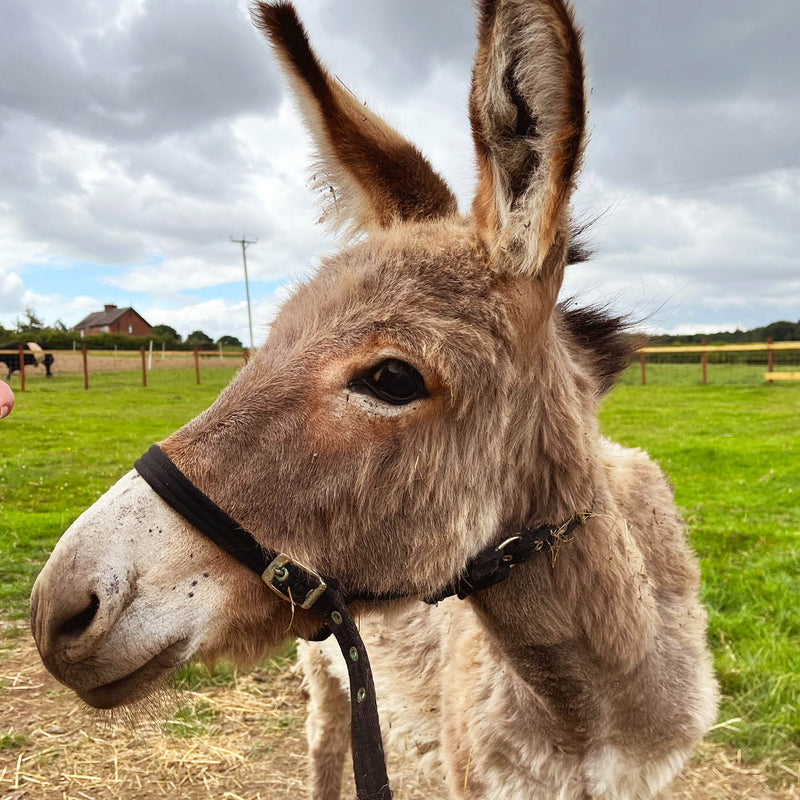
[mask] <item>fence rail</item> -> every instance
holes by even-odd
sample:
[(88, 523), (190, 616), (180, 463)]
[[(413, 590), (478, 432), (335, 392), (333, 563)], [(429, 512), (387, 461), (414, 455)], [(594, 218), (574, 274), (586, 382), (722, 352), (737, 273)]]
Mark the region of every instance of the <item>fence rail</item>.
[(38, 366), (47, 354), (52, 356), (59, 372), (83, 374), (84, 389), (89, 389), (89, 376), (91, 372), (105, 372), (131, 370), (141, 370), (142, 385), (146, 388), (148, 371), (163, 367), (194, 368), (196, 384), (201, 384), (201, 363), (207, 368), (215, 366), (214, 362), (223, 365), (246, 363), (250, 354), (249, 349), (235, 350), (200, 350), (197, 346), (192, 350), (149, 349), (142, 346), (137, 350), (89, 350), (86, 345), (70, 350), (47, 349), (31, 350), (21, 345), (16, 348), (0, 349), (0, 356), (16, 356), (16, 359), (0, 359), (6, 362), (9, 369), (18, 370), (20, 375), (20, 391), (25, 391), (26, 375), (25, 357), (29, 356), (27, 367)]
[(663, 356), (686, 354), (700, 354), (701, 384), (708, 385), (708, 356), (716, 354), (738, 353), (755, 353), (762, 352), (766, 354), (765, 365), (767, 370), (763, 375), (764, 380), (771, 384), (776, 380), (786, 381), (791, 380), (800, 380), (800, 372), (775, 372), (775, 353), (783, 354), (789, 351), (800, 351), (800, 342), (795, 341), (783, 342), (773, 342), (770, 337), (766, 343), (751, 343), (712, 345), (706, 344), (704, 339), (700, 345), (646, 346), (638, 349), (641, 374), (640, 385), (646, 385), (646, 364), (648, 355)]
[(637, 352), (646, 354), (667, 353), (704, 353), (727, 352), (762, 352), (792, 350), (800, 350), (800, 342), (769, 342), (765, 343), (757, 343), (722, 345), (687, 345), (665, 346), (648, 346), (640, 348)]

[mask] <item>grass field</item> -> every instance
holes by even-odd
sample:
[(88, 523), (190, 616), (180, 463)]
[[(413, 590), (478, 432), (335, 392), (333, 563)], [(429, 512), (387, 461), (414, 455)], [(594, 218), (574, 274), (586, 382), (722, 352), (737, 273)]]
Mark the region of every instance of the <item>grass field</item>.
[[(152, 443), (166, 436), (209, 405), (235, 372), (231, 367), (205, 371), (202, 386), (196, 386), (194, 370), (165, 370), (149, 375), (149, 387), (143, 389), (137, 372), (111, 372), (94, 375), (91, 390), (84, 391), (81, 375), (59, 375), (49, 380), (40, 377), (28, 380), (26, 393), (17, 393), (15, 410), (0, 429), (0, 617), (21, 618), (28, 614), (27, 599), (32, 583), (62, 531), (106, 489), (132, 467), (133, 462)], [(20, 381), (16, 375), (11, 385), (17, 390)]]
[[(773, 759), (796, 769), (800, 753), (800, 546), (800, 385), (700, 386), (685, 382), (684, 364), (674, 370), (670, 381), (669, 365), (659, 365), (660, 381), (640, 388), (636, 364), (603, 405), (600, 422), (605, 433), (626, 445), (644, 447), (662, 466), (672, 481), (703, 569), (703, 595), (710, 612), (710, 639), (724, 696), (719, 726), (710, 737), (735, 747), (745, 760)], [(72, 520), (128, 469), (139, 454), (208, 405), (234, 372), (223, 368), (204, 373), (202, 386), (195, 386), (192, 370), (159, 371), (146, 390), (137, 384), (136, 372), (99, 375), (90, 392), (84, 392), (79, 375), (30, 380), (12, 416), (0, 425), (0, 618), (25, 618), (31, 583), (55, 542)]]

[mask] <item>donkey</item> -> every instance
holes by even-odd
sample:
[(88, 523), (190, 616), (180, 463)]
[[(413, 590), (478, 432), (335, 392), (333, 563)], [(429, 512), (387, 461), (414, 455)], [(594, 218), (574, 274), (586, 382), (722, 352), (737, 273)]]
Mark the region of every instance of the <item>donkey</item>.
[[(477, 156), (478, 182), (470, 216), (461, 216), (449, 187), (414, 146), (358, 101), (321, 66), (290, 3), (255, 4), (253, 14), (288, 77), (325, 169), (318, 181), (329, 220), (356, 235), (285, 302), (263, 345), (210, 408), (159, 445), (186, 477), (265, 547), (287, 554), (361, 593), (409, 598), (356, 605), (373, 663), (385, 741), (441, 775), (451, 797), (461, 800), (626, 800), (661, 797), (715, 717), (717, 693), (705, 640), (707, 619), (698, 597), (698, 570), (664, 475), (642, 451), (620, 447), (599, 435), (595, 410), (630, 358), (630, 340), (618, 318), (557, 303), (566, 265), (581, 256), (571, 233), (569, 204), (586, 136), (586, 100), (580, 34), (565, 0), (482, 0), (468, 112)], [(32, 589), (32, 631), (47, 669), (93, 707), (112, 707), (142, 698), (191, 657), (251, 662), (292, 636), (310, 640), (320, 626), (310, 612), (278, 600), (255, 575), (207, 540), (132, 470), (67, 529)], [(347, 747), (347, 696), (327, 642), (300, 648), (309, 691), (310, 797), (338, 799)], [(563, 525), (580, 514), (582, 523), (490, 588), (430, 607), (419, 602), (452, 581), (475, 554), (540, 524)]]

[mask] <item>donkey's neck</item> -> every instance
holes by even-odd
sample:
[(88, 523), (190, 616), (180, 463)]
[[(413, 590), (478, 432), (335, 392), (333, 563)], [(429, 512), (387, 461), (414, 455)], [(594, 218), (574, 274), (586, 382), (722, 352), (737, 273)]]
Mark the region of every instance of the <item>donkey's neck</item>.
[(532, 527), (544, 524), (558, 524), (592, 507), (600, 472), (597, 459), (596, 387), (592, 378), (570, 351), (569, 343), (560, 339), (553, 324), (548, 323), (539, 333), (541, 340), (532, 348), (530, 360), (519, 368), (522, 379), (515, 389), (516, 401), (509, 428), (507, 462), (508, 485), (503, 513), (505, 525)]
[(541, 551), (533, 560), (515, 567), (507, 580), (475, 595), (469, 599), (501, 657), (562, 719), (569, 717), (572, 723), (583, 720), (593, 693), (592, 685), (626, 676), (645, 658), (653, 643), (657, 616), (641, 553), (606, 485), (599, 483), (593, 515), (574, 531), (569, 541), (560, 542), (552, 552)]
[(548, 340), (528, 366), (527, 395), (523, 394), (512, 429), (521, 433), (509, 449), (509, 473), (517, 485), (509, 485), (503, 529), (563, 524), (576, 514), (590, 512), (590, 517), (550, 554), (542, 550), (533, 560), (515, 567), (507, 580), (473, 596), (470, 601), (500, 653), (519, 676), (564, 714), (581, 717), (580, 703), (587, 703), (593, 676), (623, 674), (640, 662), (652, 640), (655, 616), (653, 597), (643, 582), (645, 571), (639, 546), (632, 539), (614, 495), (601, 455), (603, 447), (596, 420), (597, 387), (579, 359), (570, 350), (570, 345), (545, 328), (542, 335)]

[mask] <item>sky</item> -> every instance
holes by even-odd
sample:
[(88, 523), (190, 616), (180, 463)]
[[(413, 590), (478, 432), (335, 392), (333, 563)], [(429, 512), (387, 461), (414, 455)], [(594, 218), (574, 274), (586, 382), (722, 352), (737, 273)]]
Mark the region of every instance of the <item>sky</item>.
[[(339, 244), (322, 225), (308, 185), (313, 152), (267, 46), (249, 22), (246, 1), (230, 0), (4, 0), (0, 33), (0, 323), (8, 327), (30, 306), (50, 325), (58, 319), (69, 326), (108, 303), (133, 307), (152, 324), (169, 324), (184, 335), (199, 328), (215, 338), (226, 333), (249, 342), (241, 250), (230, 237), (259, 240), (247, 249), (256, 343), (262, 342), (282, 298)], [(701, 2), (694, 0), (574, 0), (582, 27), (590, 87), (590, 138), (582, 177), (573, 202), (576, 220), (595, 220), (588, 236), (596, 254), (589, 263), (569, 268), (563, 293), (629, 314), (649, 330), (680, 333), (748, 328), (800, 316), (800, 7), (797, 0)], [(357, 95), (419, 146), (456, 192), (463, 212), (468, 210), (476, 177), (466, 112), (475, 23), (470, 0), (297, 0), (296, 6), (322, 59)]]

